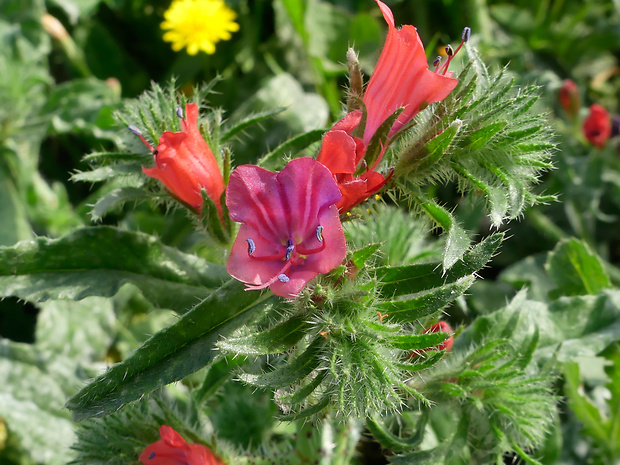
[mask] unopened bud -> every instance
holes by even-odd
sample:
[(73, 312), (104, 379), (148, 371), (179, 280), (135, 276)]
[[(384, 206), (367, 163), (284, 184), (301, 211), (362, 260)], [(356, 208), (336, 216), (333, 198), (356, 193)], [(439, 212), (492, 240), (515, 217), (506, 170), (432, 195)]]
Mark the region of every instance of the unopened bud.
[(578, 87), (574, 81), (567, 79), (563, 83), (558, 96), (560, 104), (569, 118), (574, 119), (578, 113), (580, 105), (580, 100)]
[(347, 59), (349, 71), (349, 83), (350, 87), (349, 92), (349, 96), (347, 104), (347, 111), (349, 112), (361, 108), (360, 100), (363, 98), (363, 79), (359, 63), (357, 54), (353, 48), (349, 48), (347, 52)]
[(60, 41), (66, 40), (69, 36), (69, 35), (65, 28), (59, 20), (55, 17), (47, 13), (42, 16), (41, 21), (43, 27), (48, 34), (54, 38)]

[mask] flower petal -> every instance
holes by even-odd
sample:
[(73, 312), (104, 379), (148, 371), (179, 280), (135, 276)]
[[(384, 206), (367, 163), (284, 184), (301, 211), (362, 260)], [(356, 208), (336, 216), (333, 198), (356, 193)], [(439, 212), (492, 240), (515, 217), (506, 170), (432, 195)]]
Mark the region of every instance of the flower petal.
[(324, 165), (334, 174), (353, 174), (356, 170), (356, 142), (346, 131), (332, 129), (325, 134), (320, 151), (317, 157), (317, 161)]

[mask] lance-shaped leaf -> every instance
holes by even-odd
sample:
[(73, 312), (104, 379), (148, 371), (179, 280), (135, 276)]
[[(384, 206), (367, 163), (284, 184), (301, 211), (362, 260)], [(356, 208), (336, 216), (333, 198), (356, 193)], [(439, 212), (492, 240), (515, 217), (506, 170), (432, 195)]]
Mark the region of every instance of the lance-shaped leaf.
[(89, 296), (113, 296), (124, 283), (131, 283), (138, 287), (151, 302), (162, 308), (167, 308), (182, 312), (199, 302), (222, 284), (228, 277), (223, 267), (211, 264), (195, 256), (186, 254), (164, 245), (157, 239), (148, 235), (105, 226), (83, 228), (59, 239), (52, 240), (43, 236), (31, 241), (24, 241), (12, 247), (0, 247), (0, 297), (14, 296), (26, 300), (38, 302), (54, 299), (68, 299), (79, 300)]
[(79, 420), (106, 415), (115, 411), (124, 405), (162, 386), (181, 379), (210, 363), (217, 354), (216, 343), (221, 337), (231, 333), (268, 305), (273, 297), (268, 293), (245, 293), (242, 284), (234, 280), (230, 280), (171, 326), (155, 334), (128, 358), (112, 367), (67, 401), (66, 407), (73, 411), (74, 419)]
[(398, 267), (381, 267), (376, 269), (376, 273), (379, 279), (380, 290), (382, 295), (388, 297), (419, 293), (440, 287), (447, 284), (454, 283), (461, 278), (472, 274), (481, 269), (493, 256), (503, 239), (503, 234), (499, 233), (487, 237), (481, 242), (472, 248), (465, 256), (443, 275), (440, 272), (441, 264), (437, 263), (402, 266)]
[(371, 417), (367, 419), (366, 424), (374, 438), (385, 448), (397, 453), (411, 450), (419, 445), (424, 437), (424, 429), (428, 420), (428, 415), (422, 415), (417, 425), (416, 424), (417, 430), (415, 434), (408, 438), (403, 438), (396, 435), (377, 417)]
[(382, 313), (389, 315), (390, 321), (401, 322), (414, 322), (425, 316), (430, 315), (446, 307), (463, 294), (473, 283), (475, 279), (471, 274), (457, 280), (456, 282), (444, 285), (410, 299), (382, 302), (376, 305), (377, 309)]
[(244, 373), (239, 377), (244, 381), (259, 387), (285, 387), (298, 382), (313, 371), (318, 365), (320, 361), (320, 353), (325, 340), (316, 339), (297, 357), (293, 360), (269, 372), (258, 375)]
[(248, 117), (243, 119), (240, 121), (233, 123), (232, 127), (228, 128), (224, 134), (220, 138), (220, 143), (225, 143), (252, 125), (257, 124), (276, 115), (286, 110), (284, 107), (281, 107), (263, 112), (253, 114)]
[(291, 153), (298, 153), (312, 144), (321, 140), (322, 136), (326, 132), (322, 129), (316, 129), (294, 137), (282, 143), (273, 150), (264, 156), (258, 161), (257, 165), (267, 169), (281, 169), (286, 163), (285, 155)]
[(413, 147), (404, 154), (395, 170), (397, 176), (404, 174), (413, 172), (417, 177), (425, 171), (441, 160), (448, 151), (452, 142), (462, 127), (463, 121), (456, 119), (447, 128), (424, 144), (421, 148), (416, 146)]
[(217, 345), (221, 350), (235, 354), (252, 355), (263, 355), (281, 353), (287, 351), (297, 343), (305, 335), (307, 328), (311, 325), (307, 322), (308, 318), (306, 314), (298, 314), (267, 330), (262, 332), (244, 337), (225, 339)]
[(98, 199), (90, 212), (91, 217), (93, 221), (100, 221), (110, 210), (121, 206), (127, 202), (134, 202), (143, 201), (154, 197), (153, 195), (143, 189), (136, 187), (121, 187), (108, 192)]
[(443, 332), (435, 332), (437, 333), (417, 334), (407, 334), (390, 336), (387, 340), (388, 344), (398, 349), (405, 350), (411, 350), (424, 349), (434, 347), (446, 340), (451, 334)]
[(605, 289), (611, 287), (610, 279), (599, 257), (584, 243), (575, 239), (569, 239), (559, 243), (549, 255), (545, 267), (546, 271), (556, 283), (558, 288), (551, 292), (551, 297), (577, 295), (596, 294)]

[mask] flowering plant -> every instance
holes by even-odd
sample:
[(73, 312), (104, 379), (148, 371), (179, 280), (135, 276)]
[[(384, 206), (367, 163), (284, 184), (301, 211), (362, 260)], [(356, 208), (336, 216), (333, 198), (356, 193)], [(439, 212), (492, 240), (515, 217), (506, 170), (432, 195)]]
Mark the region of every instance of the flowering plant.
[[(403, 2), (348, 2), (347, 10), (324, 0), (223, 1), (199, 0), (104, 2), (72, 9), (71, 2), (42, 2), (10, 0), (0, 19), (10, 45), (0, 50), (0, 95), (12, 111), (0, 111), (0, 196), (3, 219), (0, 225), (0, 462), (19, 464), (328, 464), (392, 463), (409, 464), (599, 463), (617, 460), (620, 301), (616, 225), (620, 216), (620, 172), (614, 112), (615, 67), (599, 73), (618, 53), (603, 57), (564, 51), (566, 21), (557, 21), (562, 5), (555, 5), (544, 29), (546, 6), (537, 6), (537, 15), (499, 0), (489, 11), (451, 4), (450, 16), (438, 7), (433, 18)], [(597, 38), (606, 20), (598, 17), (586, 43)], [(511, 26), (534, 35), (513, 43)], [(564, 395), (566, 415), (558, 415), (557, 404)], [(443, 45), (451, 35), (461, 40), (459, 46)], [(98, 148), (78, 161), (84, 146)], [(348, 72), (348, 92), (338, 91)], [(466, 16), (473, 25), (457, 31)]]

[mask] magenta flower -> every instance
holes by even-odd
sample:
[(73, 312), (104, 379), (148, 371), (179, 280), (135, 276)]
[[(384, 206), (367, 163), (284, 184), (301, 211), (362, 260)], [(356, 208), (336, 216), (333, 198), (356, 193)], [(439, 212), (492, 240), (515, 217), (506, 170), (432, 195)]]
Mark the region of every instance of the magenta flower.
[(248, 285), (247, 290), (262, 289), (268, 287), (278, 296), (293, 298), (318, 274), (329, 272), (343, 262), (346, 254), (346, 244), (336, 204), (341, 198), (340, 191), (329, 170), (313, 159), (305, 157), (293, 160), (278, 174), (253, 165), (244, 165), (237, 167), (230, 177), (226, 193), (226, 202), (232, 220), (242, 223), (227, 264), (227, 269), (230, 275)]

